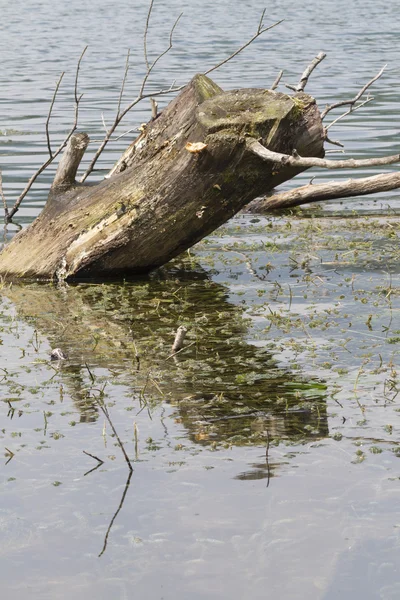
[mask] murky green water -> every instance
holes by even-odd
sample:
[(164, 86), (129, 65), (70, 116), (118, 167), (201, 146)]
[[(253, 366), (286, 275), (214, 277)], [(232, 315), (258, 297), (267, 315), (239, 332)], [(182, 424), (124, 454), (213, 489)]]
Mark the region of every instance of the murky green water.
[[(306, 598), (322, 600), (394, 599), (399, 597), (400, 395), (398, 372), (400, 337), (398, 192), (366, 199), (329, 204), (326, 210), (271, 218), (242, 214), (176, 261), (142, 280), (57, 286), (33, 283), (1, 287), (0, 315), (0, 439), (3, 458), (0, 483), (0, 589), (5, 599), (100, 599), (141, 597), (167, 599)], [(82, 118), (93, 138), (101, 133), (101, 113), (110, 120), (124, 62), (122, 52), (140, 37), (146, 6), (77, 5), (74, 1), (67, 6), (44, 3), (0, 3), (3, 11), (0, 137), (5, 189), (10, 201), (45, 152), (43, 129), (51, 88), (60, 69), (68, 69), (70, 79), (82, 45), (89, 41), (93, 52), (81, 77), (87, 96)], [(362, 157), (394, 152), (398, 127), (398, 32), (394, 31), (395, 3), (338, 3), (334, 15), (329, 2), (291, 4), (287, 1), (270, 5), (271, 19), (286, 18), (280, 37), (268, 38), (215, 78), (223, 87), (262, 85), (273, 80), (278, 69), (287, 68), (287, 81), (296, 80), (310, 58), (323, 48), (331, 58), (309, 85), (322, 104), (351, 95), (386, 62), (390, 64), (375, 101), (339, 127), (338, 135), (351, 154)], [(171, 77), (184, 80), (251, 33), (260, 8), (250, 1), (234, 9), (223, 0), (213, 4), (188, 3), (179, 45), (156, 83), (169, 84)], [(52, 173), (43, 178), (21, 212), (21, 224), (27, 224), (42, 207)], [(155, 26), (165, 33), (181, 5), (177, 0), (157, 7)], [(54, 121), (56, 140), (69, 124), (67, 87)], [(178, 325), (189, 328), (184, 350), (171, 358), (171, 347)], [(131, 461), (132, 476), (104, 412), (105, 407)], [(52, 348), (59, 347), (70, 357), (60, 363), (48, 360)], [(102, 164), (113, 161), (125, 144), (122, 139)], [(132, 125), (147, 119), (144, 111), (132, 116)], [(138, 64), (140, 60), (140, 43), (132, 53)]]

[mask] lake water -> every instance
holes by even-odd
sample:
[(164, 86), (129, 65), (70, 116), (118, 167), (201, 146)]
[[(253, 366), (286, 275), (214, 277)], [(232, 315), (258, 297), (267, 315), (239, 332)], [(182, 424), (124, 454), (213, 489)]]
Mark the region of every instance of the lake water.
[[(400, 257), (398, 231), (399, 191), (333, 203), (297, 216), (240, 215), (172, 264), (138, 281), (57, 286), (32, 283), (2, 287), (0, 310), (0, 436), (2, 447), (0, 530), (0, 591), (7, 600), (146, 598), (183, 599), (304, 598), (315, 600), (398, 599), (400, 592), (400, 448), (399, 439)], [(61, 71), (66, 71), (50, 130), (55, 145), (72, 124), (75, 65), (84, 46), (89, 45), (80, 73), (80, 89), (83, 93), (80, 129), (90, 133), (92, 151), (115, 113), (127, 48), (131, 48), (131, 71), (125, 98), (133, 96), (143, 74), (142, 42), (147, 3), (64, 2), (1, 1), (0, 151), (5, 193), (10, 205), (46, 155), (44, 124), (55, 83)], [(346, 155), (362, 158), (396, 153), (400, 119), (398, 7), (395, 2), (292, 1), (269, 2), (265, 22), (285, 21), (212, 76), (223, 88), (269, 86), (282, 68), (285, 82), (295, 83), (310, 60), (322, 49), (329, 55), (312, 76), (307, 89), (321, 105), (352, 97), (387, 62), (386, 74), (371, 90), (375, 100), (331, 129), (331, 137), (345, 143)], [(183, 9), (174, 47), (155, 73), (149, 89), (184, 83), (196, 72), (204, 71), (233, 51), (256, 30), (262, 6), (252, 0), (241, 2), (156, 1), (148, 40), (152, 57), (165, 48), (172, 23)], [(22, 226), (32, 221), (43, 205), (55, 170), (49, 169), (30, 193), (17, 217)], [(104, 154), (98, 168), (108, 169), (133, 137), (129, 133)], [(175, 357), (169, 356), (175, 330), (182, 324), (189, 328), (185, 350)], [(149, 119), (149, 107), (141, 104), (118, 131), (124, 133)], [(102, 409), (103, 402), (133, 464), (132, 476)], [(382, 172), (373, 170), (316, 173), (318, 181)], [(50, 350), (60, 346), (69, 358), (60, 365), (49, 361)], [(285, 188), (309, 181), (308, 172)]]

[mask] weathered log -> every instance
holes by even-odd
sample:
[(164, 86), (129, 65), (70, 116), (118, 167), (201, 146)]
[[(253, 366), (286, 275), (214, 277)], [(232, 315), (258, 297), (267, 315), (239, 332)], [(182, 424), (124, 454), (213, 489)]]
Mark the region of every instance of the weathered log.
[[(65, 158), (62, 162), (44, 210), (28, 228), (17, 235), (0, 255), (0, 275), (12, 278), (72, 279), (82, 277), (147, 272), (167, 262), (221, 225), (253, 199), (265, 193), (307, 168), (299, 165), (268, 163), (254, 153), (248, 143), (249, 137), (273, 152), (291, 154), (296, 150), (301, 156), (323, 157), (324, 132), (319, 111), (313, 98), (301, 92), (294, 97), (268, 90), (252, 89), (224, 92), (205, 75), (195, 77), (158, 118), (152, 121), (119, 162), (110, 178), (95, 186), (77, 185), (72, 175), (76, 172), (76, 154), (70, 150), (79, 140), (73, 135), (68, 151), (73, 160)], [(88, 139), (80, 137), (80, 152)]]
[(400, 188), (400, 173), (396, 172), (357, 179), (358, 180), (351, 179), (341, 182), (332, 182), (317, 184), (310, 184), (293, 189), (288, 191), (275, 194), (271, 196), (260, 198), (251, 203), (249, 207), (249, 212), (268, 212), (275, 209), (286, 209), (310, 203), (336, 199), (380, 193)]

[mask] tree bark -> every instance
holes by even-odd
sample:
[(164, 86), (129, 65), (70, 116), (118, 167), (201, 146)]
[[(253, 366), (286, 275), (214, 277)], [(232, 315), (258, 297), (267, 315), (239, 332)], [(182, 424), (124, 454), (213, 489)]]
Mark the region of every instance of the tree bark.
[(11, 278), (72, 279), (86, 277), (147, 272), (165, 263), (216, 229), (253, 199), (270, 191), (306, 168), (297, 164), (267, 162), (255, 154), (248, 142), (251, 137), (273, 152), (290, 155), (295, 151), (305, 157), (323, 157), (324, 132), (319, 111), (313, 98), (301, 92), (294, 97), (268, 90), (252, 89), (224, 92), (205, 75), (197, 75), (157, 118), (150, 122), (113, 169), (109, 178), (95, 186), (79, 185), (74, 181), (79, 159), (77, 152), (82, 154), (89, 140), (82, 134), (75, 134), (60, 165), (46, 205), (40, 216), (26, 229), (18, 234), (0, 254), (0, 275)]

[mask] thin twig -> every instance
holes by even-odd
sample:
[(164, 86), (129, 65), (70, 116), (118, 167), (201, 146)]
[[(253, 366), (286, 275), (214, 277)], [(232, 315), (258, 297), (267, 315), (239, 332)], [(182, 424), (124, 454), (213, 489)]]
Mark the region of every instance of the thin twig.
[(325, 141), (326, 142), (339, 147), (341, 148), (344, 148), (344, 145), (340, 142), (336, 140), (331, 140), (326, 134)]
[(63, 78), (65, 72), (62, 72), (56, 84), (56, 86), (52, 99), (49, 109), (45, 127), (46, 133), (47, 145), (49, 153), (50, 158), (52, 158), (51, 142), (50, 140), (49, 125), (51, 117), (52, 111), (56, 98), (57, 94)]
[(147, 70), (149, 70), (149, 65), (147, 49), (147, 37), (149, 28), (149, 24), (153, 6), (154, 4), (154, 0), (151, 0), (148, 11), (146, 21), (143, 39), (144, 47), (144, 57)]
[(373, 98), (375, 97), (368, 97), (367, 99), (356, 106), (351, 106), (349, 110), (348, 110), (326, 126), (325, 129), (327, 130), (334, 125), (340, 120), (345, 117), (351, 113), (356, 111), (365, 105), (375, 99)]
[(126, 59), (125, 70), (121, 86), (120, 92), (117, 109), (117, 114), (119, 117), (121, 105), (124, 90), (128, 73), (129, 69), (130, 49), (128, 49), (127, 55)]
[[(132, 471), (133, 469), (131, 462), (126, 452), (123, 444), (118, 434), (112, 421), (107, 408), (102, 397), (104, 393), (104, 387), (103, 390), (99, 390), (99, 397), (94, 399), (98, 402), (97, 403), (107, 420), (117, 440), (119, 446), (127, 463), (129, 469)], [(84, 363), (93, 385), (95, 382), (95, 378), (89, 367), (87, 363)]]
[(82, 97), (82, 93), (78, 98), (78, 84), (79, 74), (81, 63), (85, 53), (86, 53), (88, 46), (89, 45), (86, 45), (82, 52), (78, 61), (75, 75), (74, 94), (76, 109), (79, 105), (79, 103)]
[(94, 167), (99, 157), (110, 140), (111, 136), (119, 124), (127, 113), (135, 106), (144, 99), (149, 98), (156, 96), (160, 96), (181, 91), (185, 86), (173, 87), (171, 86), (170, 88), (153, 92), (150, 94), (144, 94), (138, 97), (120, 113), (120, 117), (116, 120), (102, 141), (91, 162), (85, 173), (83, 175), (80, 180), (80, 183), (83, 183), (94, 169)]
[(112, 518), (106, 533), (102, 550), (98, 556), (99, 557), (101, 557), (104, 553), (107, 547), (108, 540), (109, 534), (116, 518), (122, 507), (124, 503), (127, 492), (129, 488), (132, 475), (132, 471), (130, 471), (127, 479), (122, 497), (118, 507)]
[(95, 460), (98, 461), (99, 464), (104, 464), (104, 461), (99, 458), (96, 456), (88, 452), (83, 450), (83, 453), (89, 456)]
[(169, 37), (169, 44), (167, 48), (160, 54), (159, 54), (149, 67), (147, 64), (147, 71), (143, 79), (140, 90), (139, 95), (140, 96), (142, 95), (148, 79), (151, 73), (158, 62), (163, 57), (172, 49), (173, 45), (173, 34), (183, 14), (182, 12), (177, 18), (174, 23), (171, 29)]
[(9, 221), (9, 212), (3, 188), (2, 173), (0, 170), (0, 193), (3, 205), (5, 217), (5, 227)]
[(15, 455), (15, 453), (11, 451), (11, 450), (6, 447), (5, 446), (5, 450), (9, 453), (5, 455), (9, 457), (5, 464), (6, 465), (10, 462)]
[(355, 97), (349, 100), (338, 102), (334, 104), (327, 106), (321, 114), (322, 121), (330, 111), (336, 108), (347, 105), (354, 106), (356, 103), (362, 96), (365, 92), (376, 80), (380, 78), (384, 71), (387, 66), (388, 65), (384, 65), (380, 72), (367, 83), (363, 87), (356, 95)]
[(165, 56), (173, 47), (173, 33), (183, 13), (179, 15), (171, 29), (169, 37), (169, 44), (166, 50), (159, 54), (154, 61), (150, 64), (148, 60), (147, 47), (147, 34), (150, 16), (154, 0), (152, 0), (150, 6), (146, 23), (145, 32), (145, 39), (144, 43), (145, 53), (146, 72), (142, 81), (137, 97), (121, 111), (121, 105), (124, 87), (126, 82), (129, 66), (129, 51), (128, 54), (124, 74), (120, 91), (118, 105), (116, 115), (113, 123), (100, 144), (85, 172), (80, 179), (80, 183), (83, 183), (92, 172), (97, 161), (104, 150), (114, 132), (126, 114), (132, 110), (138, 103), (147, 98), (151, 99), (156, 96), (160, 96), (181, 91), (186, 86), (181, 86), (175, 87), (175, 82), (168, 88), (147, 94), (143, 93), (150, 75), (154, 68), (161, 58)]
[(266, 431), (267, 442), (266, 447), (266, 451), (265, 455), (267, 468), (267, 487), (269, 487), (270, 481), (270, 474), (269, 455), (269, 449), (270, 443), (269, 432), (267, 428)]
[(104, 115), (105, 114), (101, 113), (101, 116), (103, 127), (106, 133), (108, 132), (107, 126), (105, 122)]
[(282, 78), (284, 72), (281, 70), (270, 88), (271, 91), (275, 90), (278, 86)]
[(123, 444), (113, 424), (110, 416), (108, 410), (103, 401), (98, 398), (96, 398), (98, 404), (103, 413), (107, 420), (117, 440), (119, 446), (127, 463), (129, 470), (133, 472), (133, 468), (130, 460), (126, 452)]
[(263, 21), (266, 9), (264, 9), (262, 13), (256, 33), (244, 44), (232, 54), (228, 57), (216, 65), (205, 72), (204, 71), (204, 75), (207, 75), (213, 71), (219, 68), (231, 60), (240, 53), (252, 43), (260, 36), (267, 31), (268, 31), (283, 22), (283, 19), (267, 27), (263, 27)]

